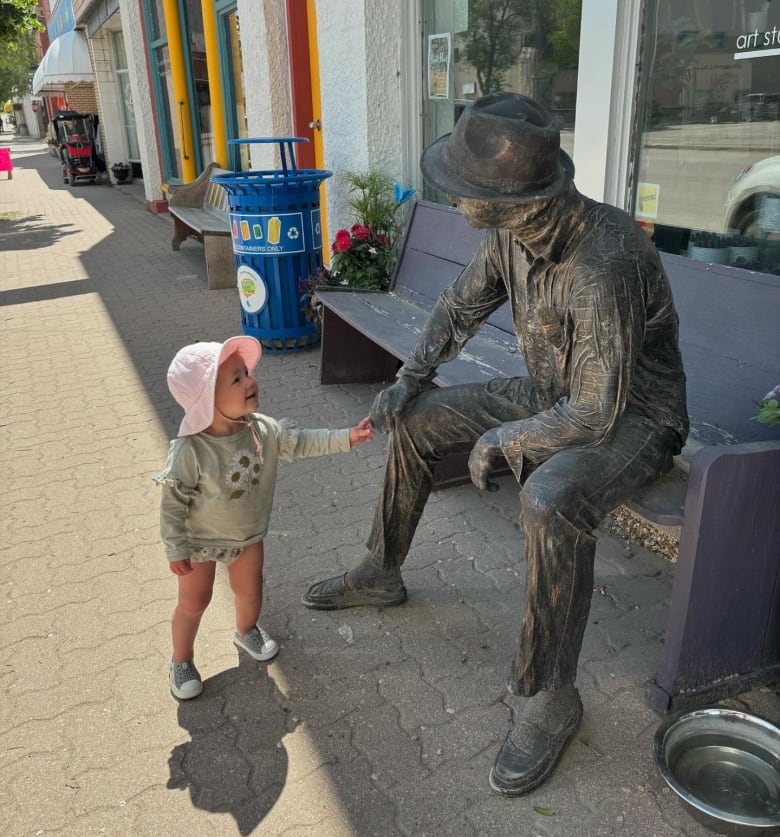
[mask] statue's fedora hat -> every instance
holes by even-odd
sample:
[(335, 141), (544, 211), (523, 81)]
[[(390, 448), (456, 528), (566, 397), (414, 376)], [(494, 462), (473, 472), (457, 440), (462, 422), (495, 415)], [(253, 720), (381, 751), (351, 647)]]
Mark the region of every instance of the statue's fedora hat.
[(423, 151), (420, 166), (425, 179), (438, 190), (453, 196), (517, 204), (550, 198), (559, 193), (574, 176), (574, 164), (568, 155), (560, 149), (560, 135), (553, 116), (543, 107), (528, 97), (512, 92), (501, 92), (485, 96), (466, 107), (451, 133), (440, 138)]

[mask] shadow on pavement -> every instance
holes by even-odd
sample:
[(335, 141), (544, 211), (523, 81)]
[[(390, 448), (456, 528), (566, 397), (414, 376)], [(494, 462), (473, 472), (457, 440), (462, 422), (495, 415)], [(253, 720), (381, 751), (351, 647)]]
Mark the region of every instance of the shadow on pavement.
[(284, 698), (268, 675), (267, 668), (243, 658), (238, 667), (226, 670), (204, 681), (204, 692), (197, 700), (178, 702), (178, 724), (190, 733), (191, 740), (174, 748), (169, 757), (170, 778), (167, 785), (169, 789), (188, 789), (194, 807), (213, 813), (229, 813), (233, 818), (241, 835), (251, 834), (275, 804), (284, 787), (288, 770), (288, 757), (282, 739), (296, 728)]
[(53, 245), (66, 236), (76, 234), (80, 231), (76, 228), (68, 229), (69, 225), (50, 223), (41, 215), (22, 218), (9, 217), (13, 213), (0, 213), (0, 252), (11, 250), (35, 250)]

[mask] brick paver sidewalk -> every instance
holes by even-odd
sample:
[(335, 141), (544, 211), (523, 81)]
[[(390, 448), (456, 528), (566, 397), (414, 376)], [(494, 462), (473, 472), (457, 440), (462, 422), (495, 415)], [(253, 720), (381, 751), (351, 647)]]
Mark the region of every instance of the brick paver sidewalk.
[[(150, 478), (160, 469), (180, 414), (165, 386), (165, 369), (179, 346), (200, 339), (223, 339), (240, 331), (239, 305), (234, 291), (207, 291), (202, 248), (193, 242), (173, 253), (169, 218), (145, 212), (137, 187), (65, 186), (55, 160), (40, 143), (16, 141), (14, 179), (0, 182), (0, 348), (2, 512), (0, 519), (0, 832), (4, 835), (443, 835), (627, 835), (631, 837), (708, 834), (678, 804), (654, 769), (651, 742), (660, 719), (643, 703), (643, 686), (659, 660), (673, 569), (664, 559), (605, 534), (599, 547), (597, 586), (578, 679), (586, 711), (582, 727), (551, 780), (529, 796), (510, 801), (489, 794), (486, 775), (512, 716), (503, 686), (518, 626), (524, 570), (513, 483), (504, 477), (499, 494), (483, 495), (466, 485), (433, 496), (404, 571), (410, 600), (398, 609), (315, 613), (300, 606), (300, 595), (312, 581), (353, 566), (360, 558), (382, 477), (385, 438), (346, 455), (282, 465), (271, 532), (267, 540), (265, 626), (281, 642), (281, 654), (269, 665), (255, 663), (231, 645), (232, 602), (223, 572), (200, 631), (197, 659), (206, 684), (201, 699), (177, 704), (168, 691), (169, 620), (176, 588), (158, 541), (158, 490)], [(320, 387), (316, 350), (300, 354), (264, 357), (258, 370), (262, 409), (309, 426), (347, 426), (367, 414), (376, 386)], [(753, 704), (778, 718), (778, 696), (768, 691), (749, 696)]]

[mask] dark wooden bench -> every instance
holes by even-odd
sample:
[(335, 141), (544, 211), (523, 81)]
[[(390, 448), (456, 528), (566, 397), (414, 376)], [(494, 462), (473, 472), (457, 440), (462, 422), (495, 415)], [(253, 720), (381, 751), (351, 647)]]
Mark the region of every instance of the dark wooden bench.
[(236, 286), (236, 268), (230, 229), (227, 193), (221, 185), (211, 182), (211, 178), (216, 175), (230, 173), (211, 162), (197, 179), (187, 184), (168, 187), (168, 210), (174, 222), (173, 250), (179, 250), (182, 242), (193, 236), (203, 243), (206, 262), (208, 289), (224, 289)]
[[(632, 511), (656, 525), (680, 526), (680, 544), (661, 667), (646, 689), (647, 701), (662, 712), (719, 698), (780, 675), (780, 429), (753, 422), (756, 401), (780, 380), (780, 278), (663, 255), (680, 319), (680, 341), (686, 369), (691, 436), (673, 471), (626, 504)], [(470, 228), (453, 209), (420, 200), (413, 209), (389, 293), (317, 290), (322, 315), (321, 380), (323, 384), (390, 381), (408, 354), (439, 293), (470, 259), (484, 235)], [(496, 312), (456, 359), (440, 367), (434, 383), (441, 386), (526, 373), (506, 305)], [(463, 459), (443, 463), (437, 471), (437, 487), (467, 479)]]

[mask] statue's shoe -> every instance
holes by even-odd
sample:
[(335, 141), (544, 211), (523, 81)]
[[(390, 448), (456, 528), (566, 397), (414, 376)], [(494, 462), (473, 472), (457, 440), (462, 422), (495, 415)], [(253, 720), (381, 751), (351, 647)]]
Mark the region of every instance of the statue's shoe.
[(310, 609), (333, 610), (361, 606), (391, 607), (403, 604), (407, 598), (407, 590), (401, 582), (388, 586), (367, 586), (348, 581), (346, 572), (344, 575), (329, 578), (312, 585), (302, 598), (302, 603)]
[(575, 688), (567, 687), (571, 694), (566, 694), (562, 700), (546, 700), (546, 695), (556, 695), (552, 692), (538, 694), (543, 706), (525, 710), (519, 721), (507, 735), (497, 756), (489, 776), (489, 784), (494, 792), (507, 796), (518, 796), (528, 792), (546, 780), (553, 770), (567, 745), (576, 732), (583, 716), (583, 706)]

